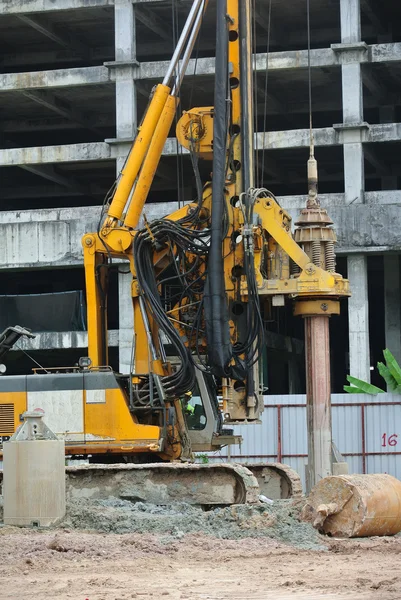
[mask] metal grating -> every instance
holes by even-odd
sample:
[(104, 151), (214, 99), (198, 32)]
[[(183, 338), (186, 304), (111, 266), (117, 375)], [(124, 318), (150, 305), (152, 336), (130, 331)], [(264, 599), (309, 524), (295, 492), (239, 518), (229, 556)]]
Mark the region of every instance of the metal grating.
[(12, 435), (14, 432), (14, 404), (0, 404), (0, 435)]

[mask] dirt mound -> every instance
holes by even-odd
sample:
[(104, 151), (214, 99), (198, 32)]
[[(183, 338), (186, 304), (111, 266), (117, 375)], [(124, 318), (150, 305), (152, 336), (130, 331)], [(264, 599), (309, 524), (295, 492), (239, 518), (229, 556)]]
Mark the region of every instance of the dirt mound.
[[(245, 505), (235, 505), (223, 508), (219, 507), (205, 511), (200, 507), (187, 504), (177, 504), (162, 506), (113, 498), (105, 500), (92, 500), (86, 499), (72, 500), (67, 503), (67, 513), (61, 527), (68, 530), (76, 529), (118, 534), (154, 534), (165, 537), (170, 541), (179, 540), (188, 534), (202, 534), (223, 540), (238, 540), (248, 538), (269, 538), (303, 549), (326, 549), (324, 539), (310, 524), (300, 521), (300, 514), (303, 504), (301, 499), (275, 501), (273, 504)], [(64, 539), (57, 538), (49, 549), (59, 553), (78, 552), (78, 549), (70, 550)], [(2, 506), (0, 501), (0, 520), (2, 520)], [(146, 543), (146, 536), (138, 547)], [(0, 534), (9, 529), (2, 527)]]
[(178, 504), (166, 506), (158, 506), (139, 502), (135, 503), (115, 498), (105, 500), (75, 500), (68, 503), (67, 514), (63, 524), (64, 527), (84, 530), (93, 530), (120, 534), (133, 533), (149, 533), (168, 536), (176, 540), (189, 533), (203, 533), (218, 539), (271, 538), (304, 549), (322, 549), (322, 538), (310, 524), (301, 522), (299, 518), (302, 502), (289, 500), (276, 501), (273, 505), (237, 505), (205, 511), (199, 507), (186, 504)]

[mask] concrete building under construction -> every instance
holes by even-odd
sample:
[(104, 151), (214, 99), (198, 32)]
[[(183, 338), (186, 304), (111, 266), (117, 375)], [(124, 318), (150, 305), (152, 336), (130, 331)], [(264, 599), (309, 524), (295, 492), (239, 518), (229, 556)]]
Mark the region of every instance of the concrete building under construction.
[[(153, 87), (163, 77), (190, 4), (189, 0), (3, 0), (0, 4), (0, 232), (0, 326), (17, 324), (35, 329), (36, 339), (21, 342), (8, 361), (8, 373), (28, 373), (34, 365), (24, 351), (40, 364), (51, 366), (72, 365), (87, 351), (83, 301), (85, 288), (81, 241), (83, 233), (97, 230), (102, 202), (122, 166)], [(353, 297), (343, 304), (341, 316), (331, 318), (332, 391), (340, 392), (347, 373), (376, 382), (375, 364), (386, 346), (401, 360), (401, 323), (400, 300), (401, 201), (399, 156), (401, 148), (401, 4), (390, 0), (310, 0), (310, 55), (313, 119), (321, 204), (327, 209), (337, 229), (337, 271), (349, 278)], [(278, 197), (280, 204), (296, 217), (306, 198), (306, 164), (309, 154), (309, 80), (306, 0), (256, 0), (254, 74), (258, 132), (256, 142), (258, 180)], [(304, 393), (303, 322), (291, 315), (291, 309), (274, 308), (266, 327), (265, 383), (272, 394)], [(188, 153), (181, 151), (171, 131), (146, 209), (147, 217), (166, 214), (195, 195), (195, 183)], [(211, 0), (182, 91), (180, 110), (213, 105), (214, 65), (214, 4)], [(115, 268), (108, 310), (110, 357), (114, 367), (128, 373), (132, 336), (132, 318), (129, 297), (130, 275), (121, 268)], [(211, 165), (205, 162), (200, 169), (206, 181)]]

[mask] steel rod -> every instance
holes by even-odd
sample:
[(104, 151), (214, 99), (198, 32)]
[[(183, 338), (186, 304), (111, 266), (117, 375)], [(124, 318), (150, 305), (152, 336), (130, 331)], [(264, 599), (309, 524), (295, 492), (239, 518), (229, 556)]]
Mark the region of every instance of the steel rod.
[(195, 0), (192, 6), (183, 29), (179, 39), (175, 50), (171, 60), (167, 71), (163, 81), (163, 85), (169, 86), (171, 78), (172, 78), (178, 62), (182, 53), (190, 32), (199, 10), (204, 1), (205, 0)]
[(202, 0), (202, 4), (199, 9), (188, 42), (185, 52), (181, 61), (176, 64), (178, 64), (177, 71), (177, 75), (175, 83), (172, 90), (171, 95), (176, 96), (180, 90), (182, 82), (187, 70), (188, 64), (196, 42), (201, 25), (204, 13), (208, 3), (208, 0)]

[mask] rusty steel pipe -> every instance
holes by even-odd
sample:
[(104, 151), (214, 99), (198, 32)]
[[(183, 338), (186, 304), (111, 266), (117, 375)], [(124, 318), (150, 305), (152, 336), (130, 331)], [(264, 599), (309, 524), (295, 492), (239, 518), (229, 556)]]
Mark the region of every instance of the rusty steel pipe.
[(305, 348), (306, 370), (307, 406), (308, 445), (308, 488), (310, 489), (323, 478), (332, 474), (332, 450), (330, 366), (329, 331), (329, 316), (306, 316), (305, 321)]
[(312, 490), (302, 513), (303, 520), (311, 522), (315, 528), (322, 532), (335, 537), (360, 537), (394, 535), (401, 531), (401, 481), (387, 474), (371, 474), (367, 475), (345, 475), (328, 477), (320, 481)]

